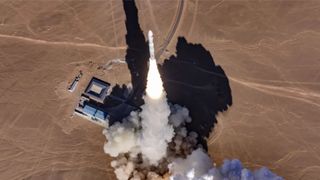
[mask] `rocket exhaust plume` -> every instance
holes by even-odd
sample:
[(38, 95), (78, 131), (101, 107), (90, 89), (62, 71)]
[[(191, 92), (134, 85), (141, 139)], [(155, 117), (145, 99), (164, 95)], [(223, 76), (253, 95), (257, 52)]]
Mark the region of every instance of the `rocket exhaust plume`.
[(166, 156), (167, 146), (168, 142), (170, 142), (173, 136), (173, 129), (168, 123), (168, 118), (170, 114), (170, 109), (164, 92), (163, 85), (157, 65), (154, 53), (153, 35), (152, 31), (148, 31), (148, 36), (150, 56), (149, 63), (149, 68), (147, 76), (147, 80), (146, 95), (144, 98), (145, 103), (142, 107), (141, 117), (142, 119), (141, 123), (142, 125), (142, 137), (140, 143), (143, 148), (141, 150), (143, 155), (149, 160), (151, 164), (157, 164), (159, 160)]
[[(150, 56), (149, 63), (149, 68), (147, 76), (147, 80), (146, 95), (143, 97), (145, 104), (141, 106), (142, 111), (139, 114), (135, 113), (129, 117), (121, 124), (117, 123), (105, 130), (104, 133), (109, 142), (104, 145), (105, 152), (115, 157), (123, 153), (130, 153), (135, 155), (140, 153), (144, 161), (145, 162), (151, 165), (157, 165), (162, 158), (166, 157), (168, 144), (174, 135), (173, 127), (169, 123), (170, 108), (167, 102), (162, 82), (154, 54), (153, 33), (149, 30), (148, 36)], [(135, 153), (131, 152), (135, 151)]]
[(158, 68), (154, 54), (153, 33), (149, 31), (148, 36), (150, 56), (149, 63), (149, 68), (147, 76), (147, 80), (146, 95), (143, 97), (145, 104), (141, 106), (142, 112), (132, 112), (127, 118), (123, 119), (122, 123), (118, 122), (104, 130), (103, 133), (106, 137), (107, 141), (104, 146), (104, 152), (115, 158), (111, 163), (118, 180), (158, 180), (162, 179), (179, 180), (277, 180), (283, 179), (272, 173), (267, 168), (262, 168), (253, 172), (243, 168), (240, 160), (225, 160), (224, 164), (220, 167), (216, 167), (209, 156), (197, 141), (198, 135), (194, 132), (188, 132), (186, 128), (186, 124), (191, 122), (188, 109), (176, 104), (174, 105), (167, 102), (166, 95)]
[(161, 79), (160, 74), (158, 70), (156, 60), (154, 54), (153, 34), (151, 30), (150, 31), (148, 32), (149, 48), (150, 55), (149, 64), (149, 70), (147, 76), (147, 85), (146, 90), (147, 96), (153, 99), (159, 99), (163, 94), (163, 84)]

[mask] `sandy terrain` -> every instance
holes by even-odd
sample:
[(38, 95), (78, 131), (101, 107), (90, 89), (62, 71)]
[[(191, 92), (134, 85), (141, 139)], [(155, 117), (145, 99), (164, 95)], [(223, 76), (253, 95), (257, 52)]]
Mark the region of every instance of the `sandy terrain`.
[[(126, 50), (125, 36), (126, 32), (122, 2), (117, 0), (111, 1), (21, 1), (0, 1), (0, 124), (0, 179), (113, 179), (114, 175), (109, 165), (110, 158), (103, 153), (102, 145), (105, 140), (100, 127), (76, 117), (72, 117), (73, 109), (90, 78), (94, 75), (112, 83), (126, 84), (130, 82), (130, 74), (125, 64), (114, 64), (108, 68), (99, 68), (114, 59), (124, 59)], [(201, 43), (214, 57), (215, 63), (221, 66), (228, 76), (232, 92), (233, 104), (226, 113), (219, 114), (217, 127), (209, 139), (209, 152), (219, 164), (225, 158), (238, 158), (251, 168), (266, 166), (287, 179), (317, 179), (320, 175), (320, 121), (320, 61), (319, 57), (320, 43), (319, 1), (285, 1), (279, 2), (265, 1), (189, 0), (184, 2), (181, 18), (168, 45), (168, 51), (163, 52), (160, 61), (174, 53), (178, 36), (184, 36), (188, 42)], [(155, 36), (155, 43), (158, 50), (164, 44), (174, 24), (179, 1), (139, 0), (137, 4), (139, 11), (140, 24), (145, 33), (147, 29), (153, 29)], [(69, 93), (66, 88), (80, 69), (85, 73), (75, 93)]]

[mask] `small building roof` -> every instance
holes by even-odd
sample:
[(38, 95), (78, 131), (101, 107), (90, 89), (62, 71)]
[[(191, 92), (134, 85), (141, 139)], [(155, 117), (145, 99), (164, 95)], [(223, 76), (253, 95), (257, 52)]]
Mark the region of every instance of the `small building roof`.
[(104, 120), (106, 119), (106, 113), (102, 111), (98, 110), (97, 109), (97, 113), (96, 111), (95, 117), (99, 119)]
[(91, 89), (89, 89), (97, 94), (100, 94), (103, 89), (103, 87), (96, 84), (92, 84)]
[(103, 81), (95, 77), (93, 77), (90, 81), (84, 93), (86, 95), (90, 98), (98, 102), (103, 103), (107, 94), (107, 92), (110, 86), (110, 83)]
[(94, 116), (97, 110), (96, 108), (95, 110), (95, 108), (88, 105), (85, 105), (83, 109), (83, 112), (88, 115), (93, 116)]
[(83, 113), (92, 117), (94, 117), (100, 120), (106, 121), (107, 117), (107, 113), (100, 110), (88, 104), (86, 104), (83, 109), (82, 111)]

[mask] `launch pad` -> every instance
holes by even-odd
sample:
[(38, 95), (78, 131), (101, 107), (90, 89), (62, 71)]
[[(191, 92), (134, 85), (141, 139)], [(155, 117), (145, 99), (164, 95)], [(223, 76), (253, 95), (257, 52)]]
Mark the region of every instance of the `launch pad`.
[[(103, 127), (108, 127), (110, 119), (118, 121), (127, 116), (131, 111), (135, 111), (141, 109), (138, 107), (136, 107), (129, 102), (123, 96), (119, 97), (117, 95), (111, 94), (111, 84), (95, 77), (92, 77), (84, 92), (81, 96), (79, 103), (75, 109), (73, 113)], [(156, 89), (162, 89), (162, 82), (158, 70), (155, 68), (158, 71), (149, 74), (152, 78), (151, 86), (147, 87), (146, 91), (150, 94), (152, 98), (159, 98), (162, 94), (156, 94), (152, 93)], [(149, 31), (148, 34), (149, 50), (150, 56), (149, 68), (157, 66), (154, 51), (153, 35), (152, 31)], [(128, 91), (126, 94), (130, 94)], [(158, 84), (161, 86), (160, 88)]]
[(103, 104), (106, 97), (108, 93), (108, 91), (110, 87), (110, 83), (106, 82), (95, 77), (93, 77), (90, 81), (84, 93), (81, 95), (80, 100), (78, 105), (75, 109), (74, 113), (94, 123), (102, 126), (105, 127), (107, 126), (108, 122), (109, 115), (107, 111), (99, 106), (100, 103)]
[[(114, 87), (109, 83), (95, 77), (92, 77), (87, 86), (84, 92), (82, 93), (78, 104), (73, 113), (87, 120), (103, 127), (108, 127), (110, 123), (120, 120), (130, 114), (131, 111), (139, 110), (139, 107), (136, 107), (127, 100), (125, 96), (120, 96), (120, 94), (114, 94), (110, 92)], [(129, 92), (126, 92), (127, 95)]]

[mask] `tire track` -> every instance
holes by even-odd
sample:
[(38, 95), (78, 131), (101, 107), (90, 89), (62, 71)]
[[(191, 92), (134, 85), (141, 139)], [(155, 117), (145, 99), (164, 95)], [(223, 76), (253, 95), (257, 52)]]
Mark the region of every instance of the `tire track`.
[(127, 47), (125, 46), (115, 47), (92, 43), (79, 43), (63, 41), (50, 41), (38, 39), (36, 39), (20, 36), (10, 35), (0, 34), (0, 38), (12, 39), (17, 40), (29, 42), (37, 44), (54, 45), (60, 45), (69, 46), (82, 47), (93, 48), (97, 48), (113, 50), (117, 50), (121, 49), (125, 50)]
[(193, 31), (196, 20), (198, 12), (199, 0), (196, 0), (194, 10), (195, 8), (193, 18), (192, 17), (192, 22), (188, 35), (189, 37), (193, 32)]
[(181, 19), (184, 6), (184, 0), (180, 0), (178, 6), (176, 16), (173, 25), (172, 25), (170, 30), (164, 42), (161, 46), (160, 50), (156, 53), (156, 59), (160, 59), (159, 58), (163, 53), (169, 44), (173, 37), (176, 31), (178, 26)]

